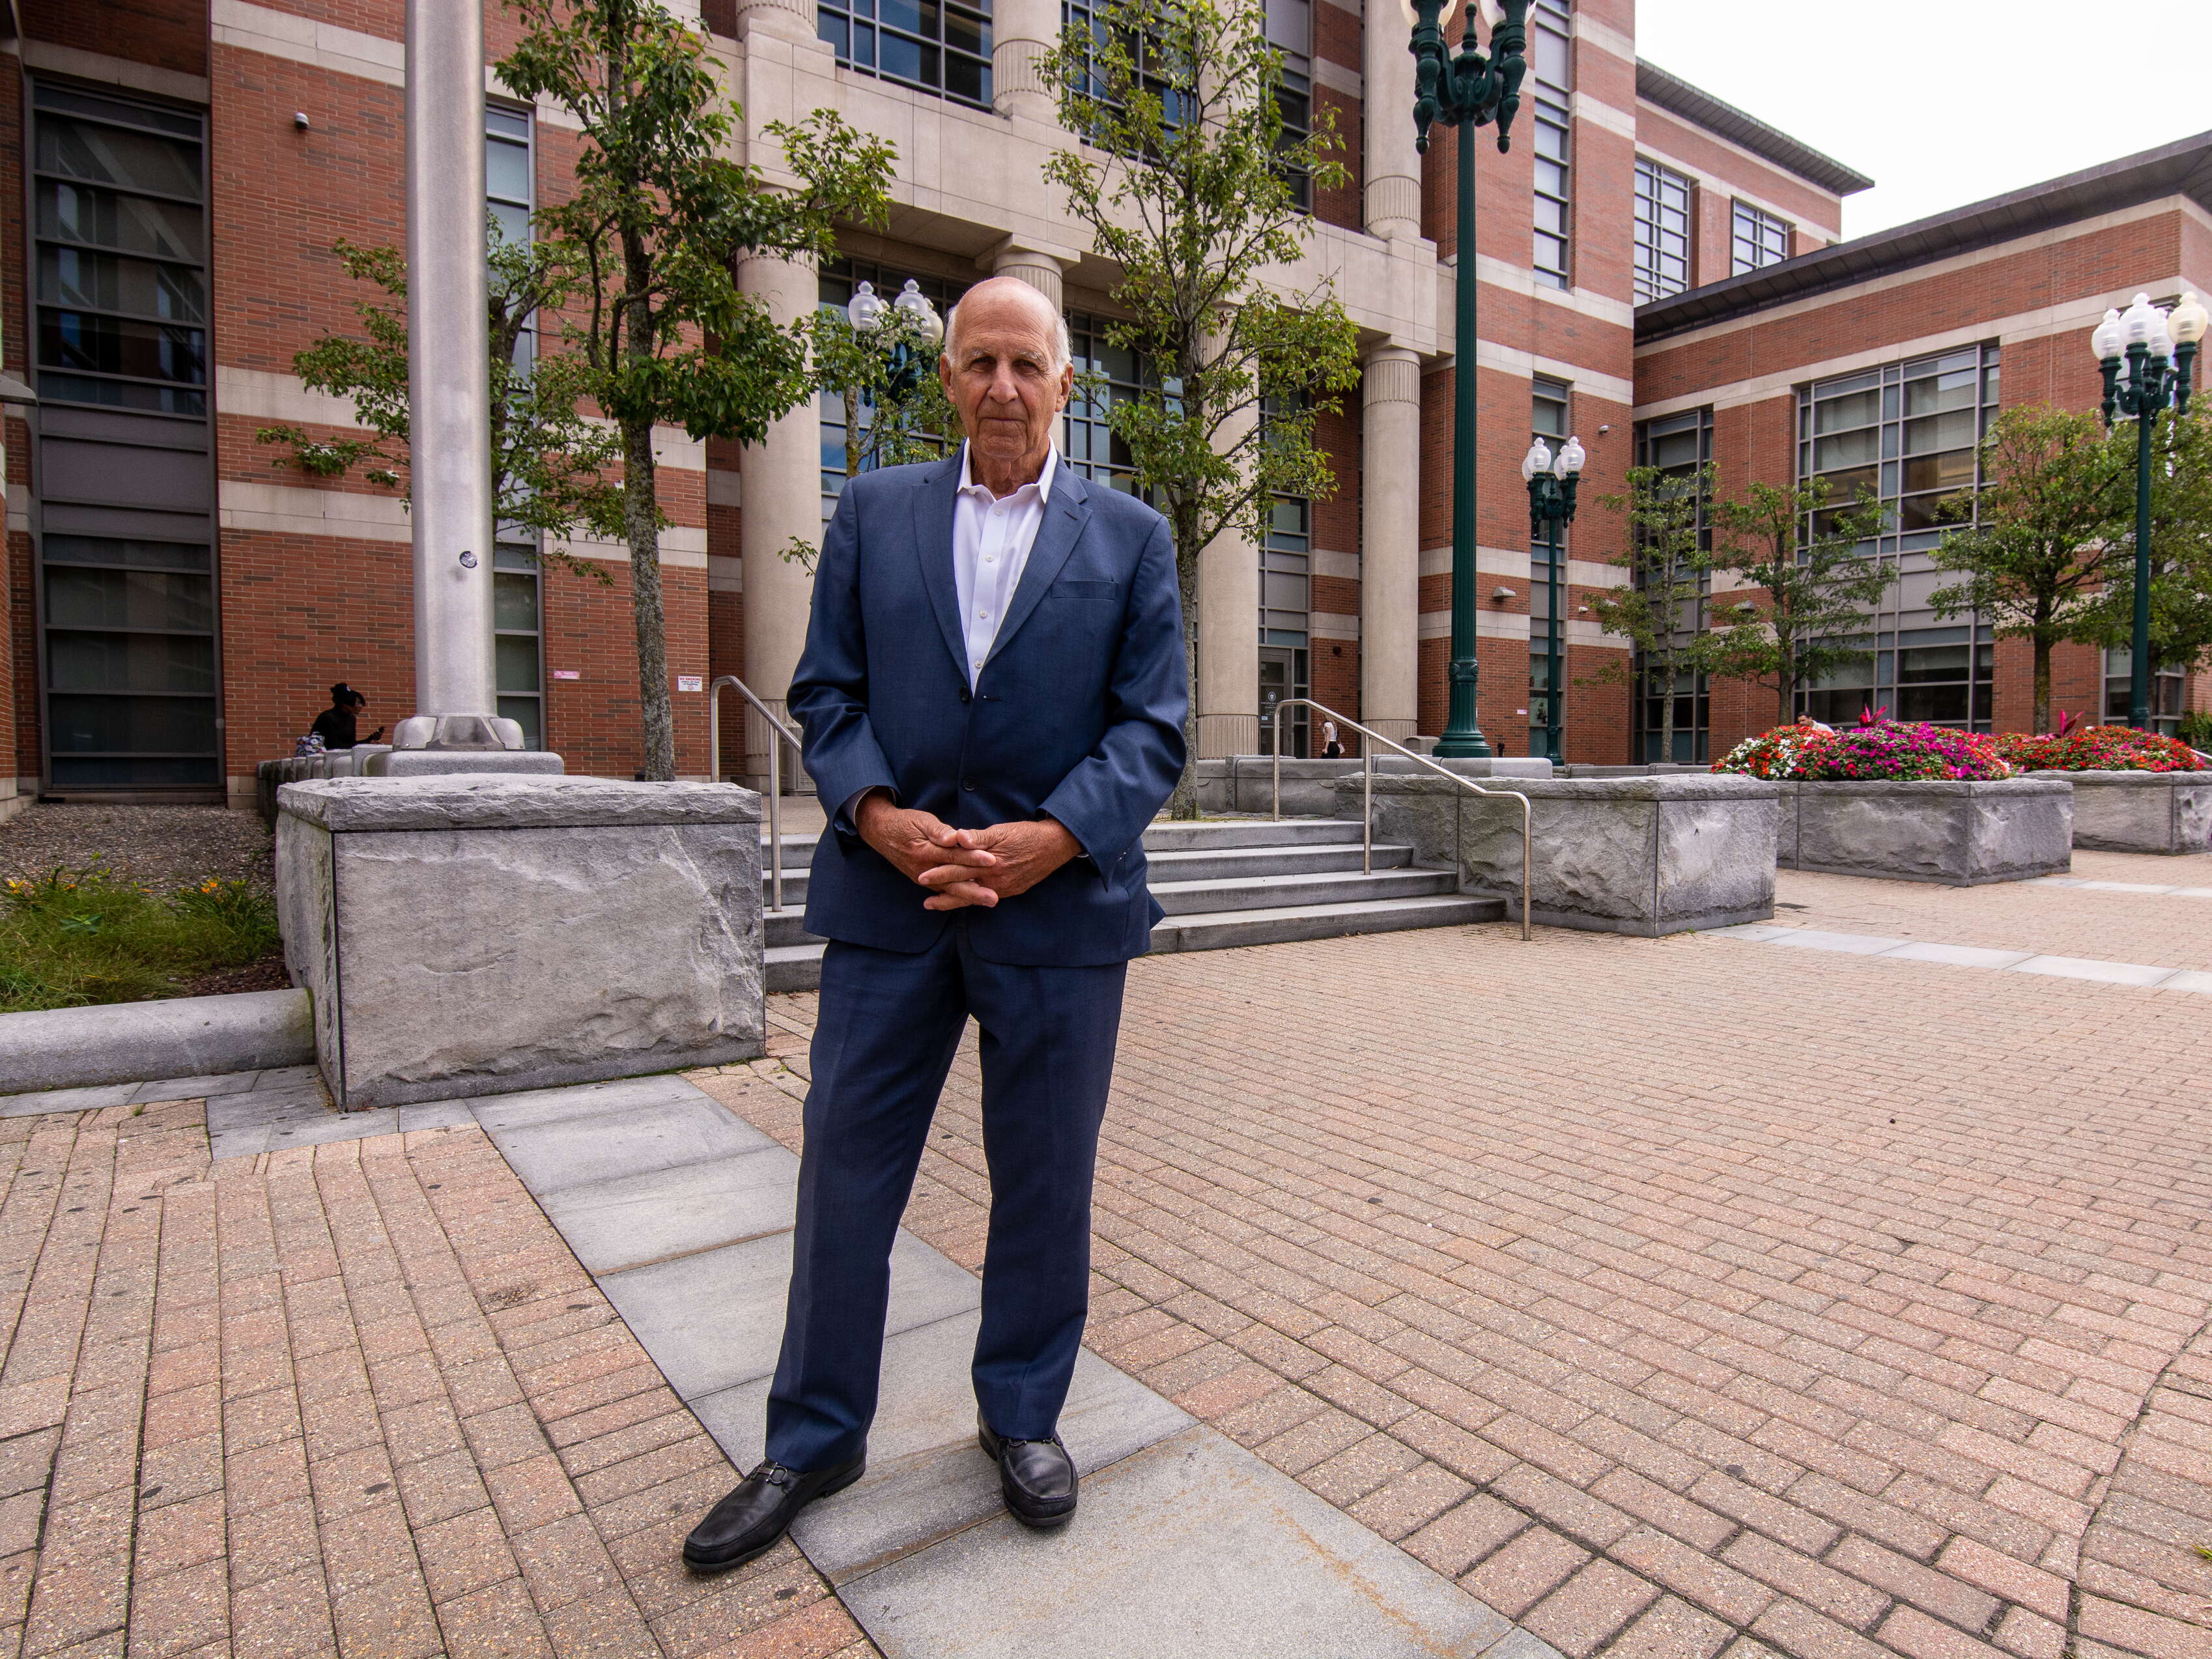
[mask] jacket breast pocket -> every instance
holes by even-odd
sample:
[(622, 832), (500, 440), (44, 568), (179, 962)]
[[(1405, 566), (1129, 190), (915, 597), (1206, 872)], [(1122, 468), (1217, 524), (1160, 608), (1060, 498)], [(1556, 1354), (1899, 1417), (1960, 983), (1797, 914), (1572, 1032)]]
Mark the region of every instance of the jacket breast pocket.
[(1073, 604), (1118, 604), (1120, 598), (1120, 582), (1111, 580), (1088, 580), (1062, 579), (1056, 581), (1048, 589), (1044, 597), (1046, 600)]

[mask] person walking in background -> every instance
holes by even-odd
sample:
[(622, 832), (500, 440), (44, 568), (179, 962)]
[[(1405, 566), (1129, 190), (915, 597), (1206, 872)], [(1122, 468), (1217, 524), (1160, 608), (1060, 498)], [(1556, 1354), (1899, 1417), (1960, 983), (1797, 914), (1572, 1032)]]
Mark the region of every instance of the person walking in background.
[(1322, 726), (1323, 757), (1332, 759), (1344, 757), (1344, 750), (1334, 720), (1325, 720)]
[(343, 682), (330, 687), (331, 706), (318, 715), (311, 726), (311, 735), (319, 738), (325, 750), (349, 750), (362, 743), (374, 743), (381, 737), (384, 729), (380, 725), (365, 738), (356, 735), (359, 714), (366, 706), (366, 696)]
[(1077, 1471), (1056, 1431), (1086, 1322), (1093, 1168), (1115, 1057), (1127, 960), (1146, 951), (1160, 909), (1149, 893), (1141, 836), (1182, 771), (1188, 692), (1176, 558), (1166, 520), (1136, 497), (1091, 484), (1057, 458), (1053, 438), (1073, 383), (1069, 335), (1055, 306), (1017, 278), (993, 278), (971, 289), (953, 312), (939, 370), (968, 441), (942, 461), (865, 472), (847, 480), (823, 542), (805, 648), (787, 695), (830, 823), (813, 857), (805, 925), (825, 938), (785, 1331), (766, 1406), (765, 1460), (689, 1534), (683, 1556), (696, 1571), (732, 1569), (774, 1546), (804, 1505), (860, 1479), (878, 1396), (893, 1243), (951, 1058), (969, 1017), (980, 1026), (985, 1152), (993, 1193), (973, 1374), (981, 1449), (995, 1461), (1006, 1506), (1027, 1526), (1058, 1525), (1077, 1507)]

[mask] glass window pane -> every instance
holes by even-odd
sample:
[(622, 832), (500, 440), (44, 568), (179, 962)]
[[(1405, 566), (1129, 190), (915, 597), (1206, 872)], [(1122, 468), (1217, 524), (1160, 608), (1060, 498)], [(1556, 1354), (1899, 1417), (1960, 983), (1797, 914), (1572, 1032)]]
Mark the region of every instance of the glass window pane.
[(43, 556), (48, 564), (61, 562), (124, 565), (155, 569), (207, 571), (210, 562), (208, 548), (201, 545), (50, 534), (44, 538)]
[(531, 162), (529, 145), (488, 137), (486, 147), (487, 196), (526, 204), (532, 197)]
[(214, 641), (211, 635), (80, 633), (56, 629), (47, 635), (48, 684), (57, 691), (85, 690), (211, 694), (216, 689)]
[(58, 628), (118, 628), (209, 632), (214, 624), (210, 581), (205, 575), (149, 571), (62, 567), (47, 569), (46, 591), (49, 626)]
[(196, 200), (201, 198), (200, 145), (52, 113), (42, 113), (37, 124), (36, 165), (40, 171), (87, 181)]
[(526, 692), (538, 690), (538, 639), (533, 635), (500, 635), (495, 640), (496, 690), (502, 692)]
[(534, 572), (500, 572), (495, 574), (495, 629), (534, 632), (538, 629), (538, 578)]
[(62, 753), (105, 753), (202, 754), (216, 750), (213, 698), (100, 696), (58, 693), (48, 699), (53, 751)]
[(116, 192), (46, 179), (37, 187), (37, 234), (58, 240), (180, 260), (198, 261), (203, 248), (203, 213), (199, 207), (121, 195)]
[(535, 696), (501, 696), (496, 698), (496, 709), (500, 717), (514, 720), (522, 727), (525, 749), (535, 750), (544, 747), (541, 719), (541, 699)]

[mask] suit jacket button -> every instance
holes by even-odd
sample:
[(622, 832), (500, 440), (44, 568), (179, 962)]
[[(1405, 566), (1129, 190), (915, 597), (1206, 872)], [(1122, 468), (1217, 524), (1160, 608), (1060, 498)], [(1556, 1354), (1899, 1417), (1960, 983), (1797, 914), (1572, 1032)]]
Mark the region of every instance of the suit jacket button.
[(972, 792), (976, 790), (977, 785), (975, 780), (971, 778), (963, 779), (961, 787), (964, 791)]
[(964, 704), (970, 702), (970, 692), (963, 688), (958, 693), (958, 700)]

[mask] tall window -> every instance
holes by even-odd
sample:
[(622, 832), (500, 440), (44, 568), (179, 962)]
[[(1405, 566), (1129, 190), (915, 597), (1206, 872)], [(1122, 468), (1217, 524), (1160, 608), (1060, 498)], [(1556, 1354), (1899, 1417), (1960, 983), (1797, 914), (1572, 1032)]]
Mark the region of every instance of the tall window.
[(1634, 298), (1640, 304), (1669, 297), (1689, 287), (1689, 234), (1691, 186), (1689, 179), (1653, 161), (1638, 158), (1636, 163), (1634, 210)]
[[(2160, 667), (2151, 676), (2150, 701), (2153, 729), (2168, 736), (2176, 735), (2184, 709), (2187, 675), (2179, 667)], [(2109, 722), (2125, 724), (2132, 709), (2132, 648), (2122, 647), (2107, 648), (2103, 655), (2106, 687), (2104, 718)]]
[[(1531, 730), (1530, 755), (1544, 754), (1549, 720), (1550, 682), (1548, 651), (1554, 628), (1560, 629), (1563, 655), (1565, 592), (1563, 571), (1550, 568), (1548, 535), (1532, 536), (1529, 616), (1530, 623), (1528, 717)], [(1569, 435), (1571, 387), (1565, 382), (1540, 376), (1534, 380), (1532, 390), (1532, 430), (1556, 454)], [(1563, 537), (1560, 556), (1564, 565), (1565, 552)]]
[[(1268, 42), (1282, 55), (1282, 77), (1275, 94), (1282, 125), (1280, 142), (1286, 148), (1304, 143), (1312, 131), (1311, 0), (1266, 0)], [(1296, 203), (1302, 208), (1311, 208), (1310, 179), (1304, 169), (1285, 169)]]
[(1855, 720), (1864, 707), (1887, 708), (1893, 717), (1986, 730), (1990, 726), (1995, 653), (1990, 629), (1976, 616), (1960, 622), (1936, 616), (1929, 597), (1945, 583), (1932, 556), (1949, 520), (1938, 520), (1939, 503), (1978, 486), (1978, 444), (1996, 412), (1999, 398), (1999, 350), (1990, 343), (1814, 384), (1800, 390), (1799, 477), (1826, 477), (1839, 499), (1866, 492), (1887, 507), (1884, 532), (1867, 550), (1879, 553), (1895, 576), (1882, 599), (1869, 610), (1867, 633), (1857, 641), (1873, 655), (1801, 693), (1801, 711), (1823, 720)]
[(1783, 262), (1790, 257), (1790, 225), (1786, 222), (1740, 199), (1734, 204), (1732, 274), (1740, 275)]
[(37, 88), (33, 160), (40, 390), (44, 398), (191, 416), (205, 414), (207, 312), (201, 118), (198, 114), (147, 106), (41, 83)]
[(1104, 319), (1081, 313), (1070, 313), (1068, 319), (1077, 382), (1062, 421), (1062, 459), (1088, 480), (1126, 493), (1137, 494), (1133, 460), (1127, 446), (1112, 434), (1107, 420), (1113, 404), (1139, 398), (1143, 388), (1142, 367), (1135, 355), (1108, 343)]
[[(219, 787), (216, 617), (206, 445), (206, 282), (201, 116), (38, 82), (33, 91), (32, 224), (36, 308), (33, 357), (42, 402), (46, 520), (39, 550), (45, 625), (45, 714), (50, 782), (63, 791)], [(112, 488), (116, 468), (130, 471), (128, 489)]]
[[(895, 298), (911, 277), (941, 317), (946, 317), (968, 285), (892, 269), (873, 262), (842, 258), (824, 266), (819, 277), (818, 297), (821, 307), (842, 313), (861, 281), (868, 281), (886, 301)], [(823, 521), (827, 524), (846, 478), (848, 421), (858, 419), (865, 430), (873, 411), (866, 405), (848, 411), (840, 393), (826, 390), (820, 396), (821, 433), (820, 456)], [(923, 372), (934, 373), (934, 364), (928, 364)]]
[[(1702, 763), (1709, 758), (1710, 684), (1704, 676), (1686, 672), (1677, 675), (1671, 688), (1647, 665), (1639, 665), (1636, 710), (1638, 755), (1647, 763)], [(1635, 432), (1636, 463), (1688, 483), (1713, 458), (1712, 414), (1708, 407), (1639, 422)], [(1676, 623), (1680, 633), (1693, 633), (1705, 626), (1705, 596), (1689, 600)], [(1671, 755), (1662, 753), (1667, 720), (1666, 698), (1673, 698), (1674, 749)], [(1700, 523), (1700, 544), (1710, 546), (1710, 532)]]
[(1570, 125), (1571, 63), (1567, 0), (1537, 0), (1528, 21), (1534, 149), (1534, 269), (1539, 279), (1562, 289), (1570, 287)]
[[(513, 526), (506, 526), (495, 547), (493, 575), (496, 714), (520, 724), (528, 749), (544, 747), (540, 569), (537, 541)], [(534, 204), (533, 130), (530, 112), (488, 105), (485, 112), (486, 191), (490, 215), (504, 240), (521, 246), (532, 240), (531, 216)], [(518, 336), (514, 361), (526, 373), (534, 360), (535, 326)]]
[(832, 45), (840, 64), (974, 106), (988, 108), (992, 101), (992, 0), (818, 0), (817, 37)]

